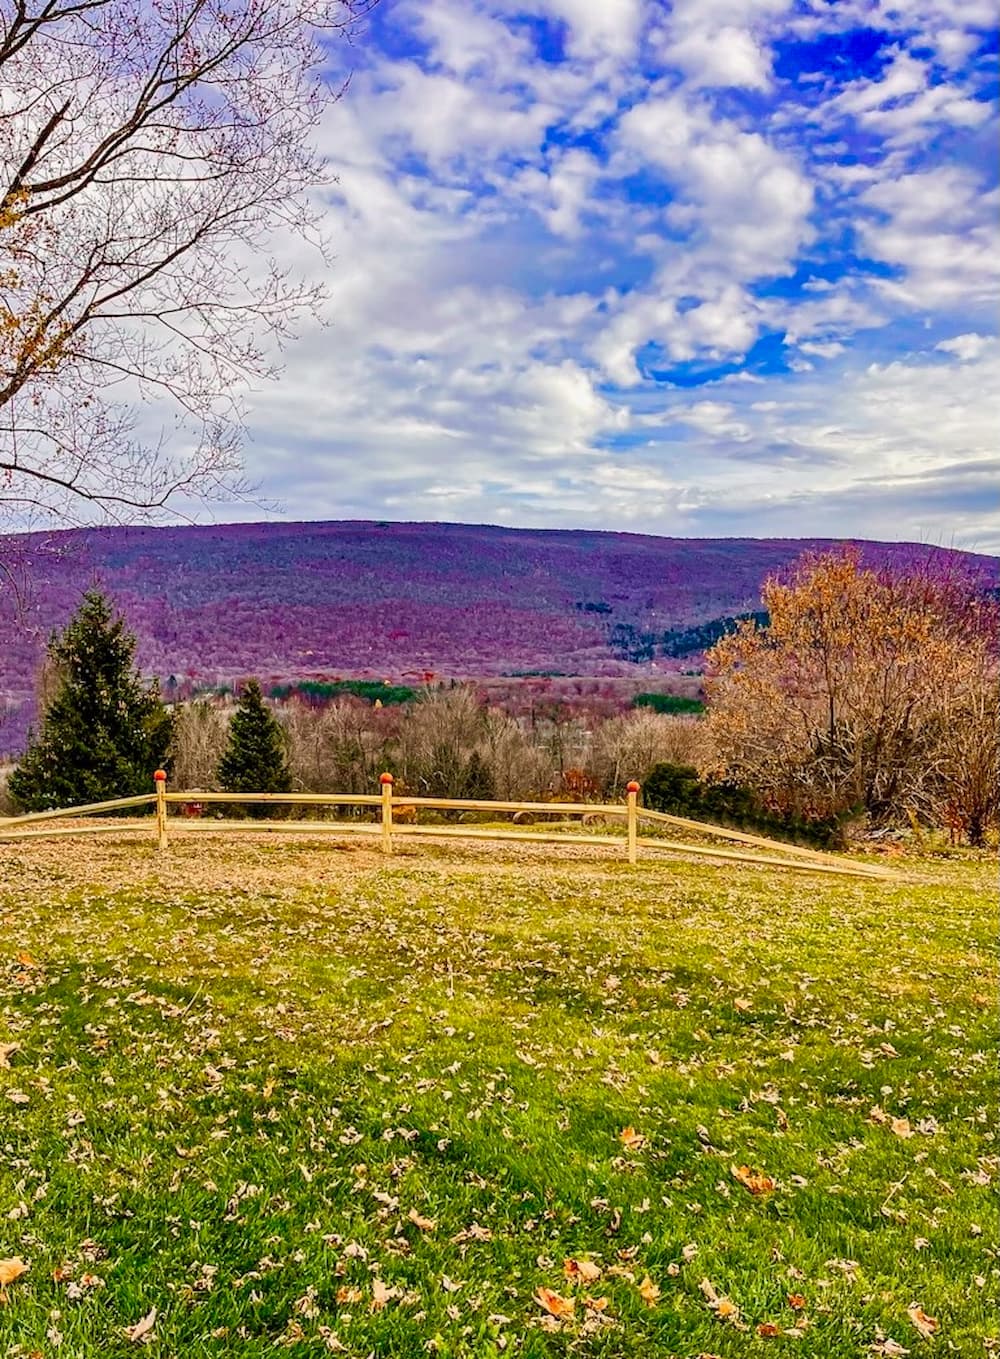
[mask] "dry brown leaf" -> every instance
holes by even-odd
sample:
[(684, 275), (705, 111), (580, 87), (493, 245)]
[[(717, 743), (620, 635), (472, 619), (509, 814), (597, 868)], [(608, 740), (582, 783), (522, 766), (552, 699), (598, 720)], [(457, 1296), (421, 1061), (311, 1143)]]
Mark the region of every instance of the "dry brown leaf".
[(10, 1043), (0, 1043), (0, 1069), (9, 1069), (11, 1065), (9, 1058), (15, 1053), (20, 1050), (20, 1044), (16, 1042)]
[(908, 1119), (895, 1117), (891, 1119), (890, 1127), (893, 1134), (903, 1139), (907, 1139), (913, 1136), (913, 1132)]
[(707, 1299), (710, 1305), (717, 1305), (720, 1296), (712, 1284), (707, 1278), (703, 1278), (699, 1284), (699, 1289)]
[(759, 1337), (766, 1338), (773, 1338), (781, 1335), (781, 1328), (776, 1323), (770, 1322), (763, 1322), (758, 1325), (756, 1329), (756, 1333)]
[(387, 1286), (381, 1279), (375, 1278), (372, 1282), (372, 1298), (371, 1307), (372, 1311), (382, 1310), (388, 1301), (398, 1296), (401, 1291), (396, 1287)]
[(28, 1271), (29, 1267), (20, 1257), (13, 1257), (0, 1260), (0, 1288), (5, 1287), (15, 1281)]
[(601, 1313), (605, 1311), (609, 1304), (609, 1299), (603, 1296), (595, 1298), (589, 1295), (585, 1295), (583, 1300), (585, 1307), (589, 1310)]
[(930, 1338), (940, 1329), (939, 1322), (936, 1318), (927, 1315), (919, 1304), (911, 1303), (907, 1310), (907, 1314), (911, 1322), (922, 1338)]
[(787, 1305), (792, 1309), (798, 1311), (802, 1310), (806, 1307), (807, 1303), (805, 1296), (800, 1293), (791, 1293), (787, 1295)]
[(343, 1285), (337, 1289), (336, 1296), (336, 1301), (338, 1305), (354, 1304), (362, 1300), (363, 1295), (361, 1289), (354, 1286)]
[(776, 1186), (775, 1180), (762, 1172), (752, 1171), (747, 1165), (731, 1166), (732, 1176), (755, 1196), (773, 1192)]
[(638, 1285), (638, 1291), (647, 1307), (654, 1307), (657, 1303), (661, 1294), (661, 1290), (659, 1286), (653, 1282), (648, 1273)]
[(575, 1303), (572, 1299), (563, 1297), (554, 1291), (541, 1285), (535, 1292), (533, 1296), (538, 1305), (551, 1316), (561, 1319), (572, 1316), (575, 1310)]
[(411, 1208), (408, 1214), (408, 1220), (418, 1227), (421, 1231), (430, 1232), (435, 1231), (438, 1221), (422, 1216), (415, 1208)]
[(157, 1317), (157, 1309), (154, 1305), (144, 1317), (133, 1325), (124, 1328), (124, 1333), (127, 1339), (135, 1343), (147, 1343), (152, 1337), (152, 1333)]
[(563, 1261), (563, 1268), (566, 1279), (587, 1283), (595, 1281), (601, 1277), (602, 1268), (591, 1261), (568, 1258)]
[(37, 960), (27, 951), (19, 951), (16, 956), (17, 961), (22, 967), (36, 968), (40, 966)]
[(646, 1141), (645, 1136), (639, 1133), (632, 1127), (628, 1126), (621, 1130), (619, 1134), (619, 1139), (627, 1150), (639, 1150), (645, 1145)]

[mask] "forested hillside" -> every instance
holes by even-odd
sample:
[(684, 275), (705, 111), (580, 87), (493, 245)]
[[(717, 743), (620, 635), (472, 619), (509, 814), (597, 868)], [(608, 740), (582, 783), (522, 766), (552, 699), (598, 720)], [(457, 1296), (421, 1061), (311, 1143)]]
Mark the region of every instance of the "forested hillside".
[[(119, 603), (139, 637), (139, 661), (146, 672), (200, 684), (222, 683), (252, 673), (273, 681), (334, 676), (418, 681), (425, 676), (483, 677), (538, 672), (607, 676), (645, 666), (686, 668), (732, 617), (759, 610), (761, 582), (808, 548), (828, 546), (826, 540), (676, 539), (615, 533), (349, 521), (341, 522), (79, 530), (0, 541), (0, 559), (12, 564), (17, 589), (0, 590), (0, 709), (0, 752), (18, 750), (31, 717), (37, 666), (49, 632), (65, 623), (87, 585), (97, 582)], [(871, 560), (908, 562), (933, 550), (918, 546), (867, 544), (864, 552)], [(953, 553), (995, 578), (996, 560)]]

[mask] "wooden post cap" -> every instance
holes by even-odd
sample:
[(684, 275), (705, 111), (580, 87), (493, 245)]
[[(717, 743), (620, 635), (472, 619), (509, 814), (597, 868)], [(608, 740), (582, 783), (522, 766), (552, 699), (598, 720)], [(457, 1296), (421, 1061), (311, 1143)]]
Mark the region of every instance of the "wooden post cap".
[(167, 778), (165, 771), (161, 770), (156, 770), (153, 776), (155, 782), (165, 782)]
[(638, 793), (641, 789), (640, 785), (637, 781), (633, 780), (626, 785), (626, 793)]
[(394, 780), (392, 773), (385, 772), (380, 775), (380, 783), (384, 786), (393, 784)]

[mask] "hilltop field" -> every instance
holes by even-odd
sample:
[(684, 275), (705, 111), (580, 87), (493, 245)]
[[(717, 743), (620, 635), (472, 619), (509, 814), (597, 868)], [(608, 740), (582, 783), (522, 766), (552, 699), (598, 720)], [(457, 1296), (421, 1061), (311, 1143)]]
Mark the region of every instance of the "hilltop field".
[(591, 849), (407, 845), (388, 863), (365, 847), (249, 837), (176, 842), (165, 856), (139, 843), (0, 845), (0, 1281), (0, 1352), (9, 1359), (244, 1356), (625, 1356), (833, 1359), (998, 1352), (996, 1222), (989, 1189), (997, 1174), (994, 866), (972, 857), (893, 860), (908, 880), (893, 883), (661, 862), (630, 868)]

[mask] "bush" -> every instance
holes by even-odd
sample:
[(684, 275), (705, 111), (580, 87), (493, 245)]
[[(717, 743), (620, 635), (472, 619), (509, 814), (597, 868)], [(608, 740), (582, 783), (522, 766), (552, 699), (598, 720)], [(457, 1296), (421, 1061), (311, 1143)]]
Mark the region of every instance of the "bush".
[(693, 766), (661, 763), (650, 772), (642, 786), (643, 805), (653, 810), (820, 848), (838, 848), (844, 845), (845, 825), (857, 814), (857, 808), (834, 816), (810, 817), (784, 815), (764, 806), (750, 789), (731, 782), (703, 780)]

